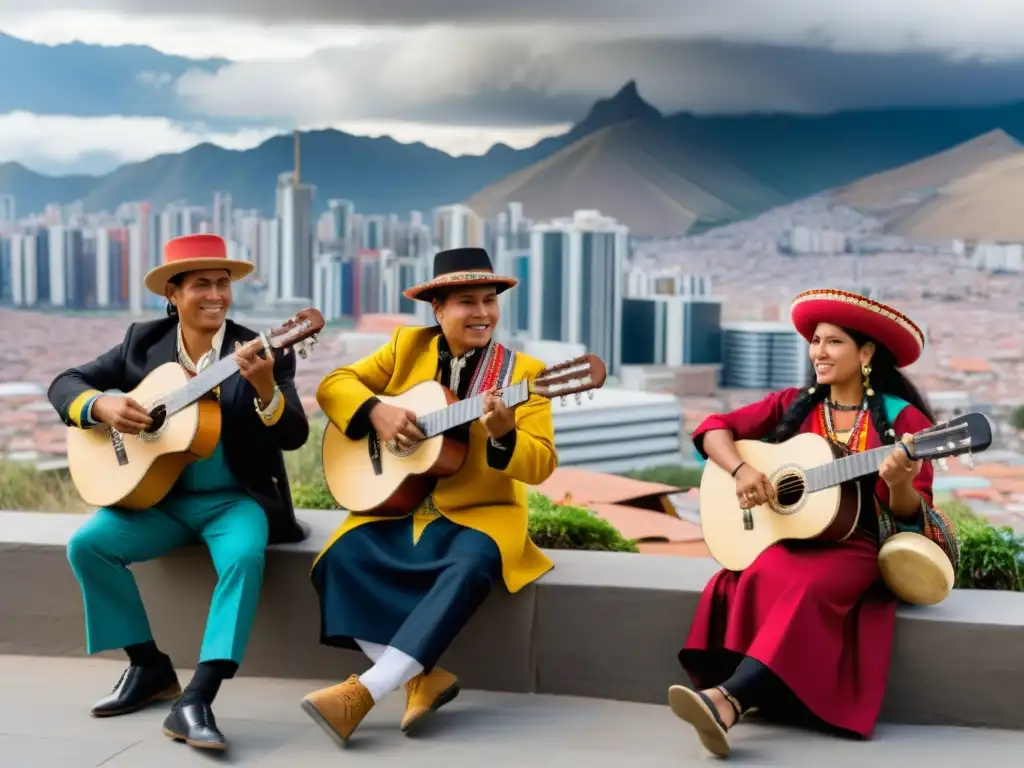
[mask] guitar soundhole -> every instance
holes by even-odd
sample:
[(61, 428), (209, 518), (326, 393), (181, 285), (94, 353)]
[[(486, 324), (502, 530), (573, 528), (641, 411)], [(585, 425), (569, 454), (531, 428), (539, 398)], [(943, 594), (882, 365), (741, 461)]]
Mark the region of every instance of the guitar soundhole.
[(419, 443), (414, 443), (408, 447), (404, 448), (398, 443), (396, 439), (387, 441), (386, 446), (389, 452), (393, 455), (399, 458), (404, 458), (415, 452), (419, 446)]
[(160, 405), (153, 409), (149, 414), (153, 421), (152, 425), (146, 432), (151, 434), (158, 433), (165, 423), (167, 416), (166, 405)]
[(777, 502), (780, 507), (785, 508), (794, 506), (801, 502), (804, 496), (806, 486), (804, 478), (800, 474), (791, 473), (783, 475), (779, 478), (776, 484), (777, 496)]

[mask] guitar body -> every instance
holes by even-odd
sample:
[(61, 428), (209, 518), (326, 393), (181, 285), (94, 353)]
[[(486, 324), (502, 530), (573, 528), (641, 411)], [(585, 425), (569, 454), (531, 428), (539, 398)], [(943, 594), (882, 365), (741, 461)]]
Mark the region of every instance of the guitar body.
[[(124, 435), (122, 452), (116, 451), (110, 430), (103, 425), (86, 429), (71, 426), (67, 433), (67, 455), (71, 477), (83, 501), (94, 506), (140, 510), (152, 507), (166, 496), (189, 464), (212, 455), (220, 436), (221, 414), (219, 401), (213, 398), (200, 400), (166, 419), (155, 432), (137, 436)], [(163, 395), (186, 385), (189, 375), (177, 363), (167, 363), (155, 369), (128, 395), (144, 406), (157, 400)]]
[[(452, 476), (463, 465), (469, 444), (442, 433), (416, 444), (407, 454), (396, 446), (377, 442), (375, 432), (359, 440), (351, 440), (329, 422), (323, 436), (322, 457), (327, 486), (332, 495), (342, 507), (355, 514), (369, 514), (383, 516), (403, 516), (414, 510), (429, 493), (434, 478)], [(398, 396), (378, 396), (381, 402), (411, 411), (420, 416), (443, 409), (459, 400), (453, 393), (434, 380), (416, 385)]]
[(860, 506), (860, 489), (856, 481), (810, 493), (804, 491), (803, 470), (830, 463), (836, 457), (833, 448), (827, 440), (813, 433), (803, 433), (777, 445), (753, 440), (737, 441), (736, 448), (741, 458), (750, 466), (765, 474), (776, 489), (777, 497), (774, 502), (756, 507), (744, 513), (737, 499), (735, 479), (711, 460), (706, 463), (700, 486), (700, 517), (705, 541), (711, 554), (724, 568), (734, 571), (745, 570), (767, 548), (780, 541), (815, 539), (836, 542), (844, 540), (852, 534), (857, 524)]

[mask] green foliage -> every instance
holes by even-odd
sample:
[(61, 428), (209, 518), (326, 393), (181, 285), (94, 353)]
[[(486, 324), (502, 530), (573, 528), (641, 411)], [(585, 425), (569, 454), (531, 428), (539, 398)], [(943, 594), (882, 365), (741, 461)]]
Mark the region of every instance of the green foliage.
[(325, 510), (341, 509), (324, 483), (300, 483), (292, 486), (292, 497), (294, 506), (298, 509)]
[(638, 480), (670, 485), (685, 489), (699, 487), (703, 471), (703, 466), (661, 465), (622, 473), (622, 476)]
[(1009, 417), (1009, 424), (1015, 429), (1024, 431), (1024, 405), (1014, 408)]
[(961, 561), (955, 584), (956, 588), (998, 590), (1024, 591), (1024, 536), (1018, 535), (1008, 526), (994, 527), (981, 518), (971, 513), (961, 515), (955, 522), (961, 543)]
[[(293, 488), (293, 499), (295, 496), (294, 488), (304, 486), (323, 486), (325, 482), (321, 456), (322, 437), (327, 420), (321, 416), (310, 419), (310, 432), (309, 439), (299, 450), (284, 452), (285, 464), (289, 480)], [(309, 506), (296, 504), (305, 508), (321, 508)]]
[(549, 549), (561, 549), (624, 552), (637, 552), (636, 543), (623, 537), (615, 527), (586, 508), (556, 504), (547, 497), (532, 491), (529, 495), (529, 531), (531, 538), (537, 546)]
[(43, 472), (28, 463), (0, 460), (0, 510), (78, 512), (84, 512), (87, 508), (67, 476), (60, 472)]

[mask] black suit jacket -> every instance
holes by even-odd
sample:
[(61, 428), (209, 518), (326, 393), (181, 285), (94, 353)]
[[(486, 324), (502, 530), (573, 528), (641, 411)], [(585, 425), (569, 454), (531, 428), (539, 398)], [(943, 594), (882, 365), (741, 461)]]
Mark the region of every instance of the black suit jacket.
[[(227, 463), (236, 478), (267, 513), (270, 543), (299, 542), (308, 536), (308, 529), (296, 520), (282, 451), (299, 449), (309, 437), (309, 423), (294, 385), (295, 355), (275, 354), (274, 377), (286, 402), (285, 410), (278, 422), (270, 427), (263, 424), (254, 407), (255, 389), (239, 375), (231, 376), (219, 386), (222, 417), (221, 439)], [(177, 318), (130, 324), (122, 343), (90, 362), (59, 374), (49, 387), (48, 398), (66, 425), (74, 426), (69, 417), (70, 404), (82, 393), (91, 389), (103, 391), (115, 389), (127, 392), (137, 387), (146, 375), (162, 364), (177, 361)], [(228, 320), (221, 351), (222, 357), (232, 352), (236, 341), (244, 343), (258, 336), (256, 332)]]

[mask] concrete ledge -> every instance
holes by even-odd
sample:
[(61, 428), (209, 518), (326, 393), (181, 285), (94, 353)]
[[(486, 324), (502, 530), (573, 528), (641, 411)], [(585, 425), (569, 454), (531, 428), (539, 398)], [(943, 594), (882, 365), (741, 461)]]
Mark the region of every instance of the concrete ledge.
[[(496, 591), (445, 656), (443, 664), (459, 674), (467, 687), (495, 691), (572, 695), (663, 704), (668, 684), (687, 681), (675, 657), (688, 630), (700, 591), (718, 567), (711, 560), (625, 554), (553, 551), (556, 569), (515, 597)], [(984, 726), (1024, 730), (1024, 594), (959, 590), (937, 608), (900, 608), (888, 691), (882, 719), (900, 723)], [(66, 559), (65, 545), (84, 516), (0, 511), (0, 655), (77, 656), (84, 654), (81, 595)], [(320, 647), (318, 607), (308, 576), (312, 558), (343, 516), (341, 512), (300, 512), (313, 531), (308, 541), (270, 549), (259, 613), (242, 675), (314, 679), (339, 678), (366, 668), (368, 662), (359, 654)], [(169, 557), (134, 567), (158, 642), (182, 668), (195, 664), (214, 578), (208, 555), (199, 547), (187, 547)]]

